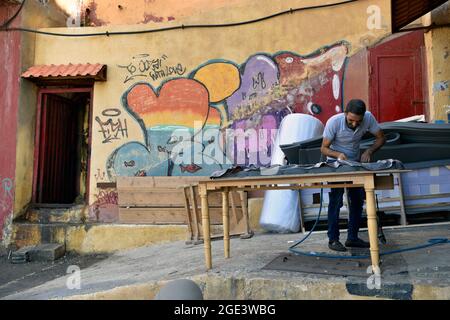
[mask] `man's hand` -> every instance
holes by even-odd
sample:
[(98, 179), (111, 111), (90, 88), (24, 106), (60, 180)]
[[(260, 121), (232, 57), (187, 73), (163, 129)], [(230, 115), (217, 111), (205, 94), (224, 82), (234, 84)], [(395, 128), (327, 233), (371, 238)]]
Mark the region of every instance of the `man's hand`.
[(340, 153), (337, 159), (340, 160), (347, 160), (347, 158), (345, 154), (344, 153)]
[(338, 152), (331, 149), (330, 148), (331, 142), (332, 141), (325, 138), (323, 138), (321, 149), (321, 153), (326, 156), (340, 160), (347, 160), (347, 156), (343, 153)]
[(370, 150), (366, 150), (361, 156), (361, 162), (370, 162), (371, 160), (372, 152)]
[(361, 155), (361, 162), (369, 162), (371, 161), (371, 157), (377, 150), (383, 146), (386, 140), (386, 139), (382, 130), (380, 129), (379, 131), (374, 134), (376, 138), (375, 143)]

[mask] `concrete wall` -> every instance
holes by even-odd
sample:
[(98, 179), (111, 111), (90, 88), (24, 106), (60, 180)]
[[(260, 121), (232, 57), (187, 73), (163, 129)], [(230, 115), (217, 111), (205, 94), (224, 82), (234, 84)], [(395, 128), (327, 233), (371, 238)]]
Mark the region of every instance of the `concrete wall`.
[[(15, 161), (17, 116), (19, 89), (19, 80), (20, 50), (20, 46), (21, 34), (14, 32), (0, 32), (0, 134), (1, 138), (0, 149), (0, 241), (3, 237), (3, 232), (5, 221), (12, 215), (13, 209), (15, 189)], [(1, 23), (9, 19), (18, 9), (20, 5), (8, 5), (4, 4), (0, 6), (0, 19)], [(20, 25), (20, 16), (10, 26), (12, 27)]]
[[(167, 175), (168, 171), (173, 175), (207, 175), (221, 167), (216, 163), (201, 165), (186, 164), (170, 168), (167, 158), (173, 147), (175, 126), (196, 130), (195, 120), (211, 128), (276, 129), (290, 105), (292, 111), (312, 114), (323, 121), (342, 109), (343, 101), (342, 91), (346, 60), (360, 50), (390, 33), (390, 1), (362, 1), (339, 6), (292, 13), (256, 23), (236, 27), (189, 29), (143, 34), (73, 38), (38, 35), (34, 64), (103, 63), (108, 65), (108, 81), (95, 83), (92, 128), (92, 148), (90, 172), (90, 205), (98, 200), (97, 182), (114, 181), (116, 175)], [(192, 5), (192, 14), (183, 21), (211, 22), (240, 21), (262, 16), (298, 5), (296, 1), (277, 2), (265, 5), (252, 6), (252, 10), (242, 10), (251, 4), (246, 1), (229, 10), (219, 9), (222, 15), (214, 15), (216, 11), (196, 10), (196, 3)], [(69, 33), (109, 32), (131, 30), (142, 30), (142, 25), (124, 27), (114, 26), (94, 28), (52, 29), (47, 30)], [(375, 4), (380, 8), (383, 19), (380, 29), (369, 29), (367, 7)], [(201, 153), (211, 143), (219, 140), (217, 136), (199, 141)], [(320, 112), (310, 109), (313, 103), (322, 106)], [(162, 21), (161, 26), (173, 25), (173, 21)], [(264, 152), (264, 145), (255, 152)]]
[[(193, 0), (187, 1), (169, 0), (55, 0), (68, 8), (75, 3), (79, 4), (81, 15), (81, 24), (85, 26), (135, 25), (140, 24), (152, 27), (159, 27), (168, 24), (178, 25), (182, 23), (187, 24), (222, 23), (238, 22), (243, 19), (250, 20), (269, 15), (292, 8), (315, 6), (327, 3), (342, 2), (340, 1), (324, 1), (304, 0), (300, 2), (291, 0), (286, 1), (278, 0), (260, 0), (256, 3), (252, 0)], [(366, 2), (366, 7), (377, 3)]]
[[(214, 1), (202, 0), (185, 1), (169, 0), (129, 0), (119, 1), (97, 0), (82, 0), (82, 22), (87, 26), (122, 25), (126, 25), (143, 24), (154, 25), (172, 21), (176, 23), (180, 23), (199, 16), (204, 21), (206, 16), (205, 13), (210, 13), (216, 17), (210, 17), (213, 19), (219, 17), (228, 9), (236, 10), (238, 5), (251, 11), (252, 1), (244, 0), (218, 0)], [(266, 0), (261, 4), (271, 10), (280, 5), (278, 1), (272, 1), (269, 4)]]
[[(23, 208), (31, 200), (31, 187), (33, 164), (34, 127), (36, 104), (36, 86), (20, 78), (20, 74), (34, 63), (34, 49), (36, 37), (33, 33), (23, 33), (16, 31), (2, 31), (0, 35), (0, 100), (2, 104), (0, 108), (0, 132), (2, 136), (2, 142), (0, 146), (0, 229), (0, 238), (7, 242), (11, 232), (11, 222), (13, 218), (21, 213)], [(52, 26), (64, 26), (67, 18), (57, 6), (51, 1), (45, 4), (37, 0), (28, 0), (10, 27), (38, 28)], [(7, 6), (0, 6), (0, 21), (5, 21), (19, 9), (19, 5)]]

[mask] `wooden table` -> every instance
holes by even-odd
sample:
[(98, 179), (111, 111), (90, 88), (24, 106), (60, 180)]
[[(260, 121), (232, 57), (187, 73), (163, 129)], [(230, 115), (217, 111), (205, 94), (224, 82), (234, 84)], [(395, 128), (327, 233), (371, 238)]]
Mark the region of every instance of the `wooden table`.
[(254, 176), (234, 178), (221, 178), (212, 180), (200, 181), (198, 187), (201, 200), (202, 222), (203, 228), (205, 261), (207, 270), (212, 268), (209, 208), (208, 199), (208, 192), (222, 192), (222, 204), (224, 251), (225, 258), (230, 258), (229, 216), (228, 191), (261, 190), (270, 190), (320, 188), (364, 187), (366, 194), (366, 207), (372, 269), (373, 273), (380, 274), (379, 261), (379, 252), (377, 234), (377, 220), (374, 189), (394, 189), (394, 174), (408, 171), (406, 170), (384, 170), (380, 171), (360, 171), (332, 173), (285, 175), (263, 176)]

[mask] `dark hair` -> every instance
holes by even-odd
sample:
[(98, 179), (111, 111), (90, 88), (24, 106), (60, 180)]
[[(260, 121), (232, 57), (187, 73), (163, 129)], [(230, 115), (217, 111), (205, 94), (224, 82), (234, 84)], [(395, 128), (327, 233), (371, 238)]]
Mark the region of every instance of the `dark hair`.
[(357, 115), (364, 115), (364, 114), (366, 111), (366, 107), (365, 102), (359, 99), (353, 99), (349, 101), (345, 109), (345, 112), (348, 113), (353, 113)]

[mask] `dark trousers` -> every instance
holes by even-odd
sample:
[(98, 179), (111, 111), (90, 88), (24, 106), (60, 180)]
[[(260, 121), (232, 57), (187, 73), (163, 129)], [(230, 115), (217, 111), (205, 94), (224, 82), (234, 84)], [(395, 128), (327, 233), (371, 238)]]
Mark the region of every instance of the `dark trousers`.
[[(348, 235), (348, 240), (356, 240), (358, 237), (358, 233), (360, 225), (365, 195), (364, 188), (348, 188), (349, 208)], [(328, 219), (328, 237), (330, 241), (339, 240), (339, 217), (340, 209), (343, 205), (343, 200), (344, 188), (332, 188), (329, 194)]]

